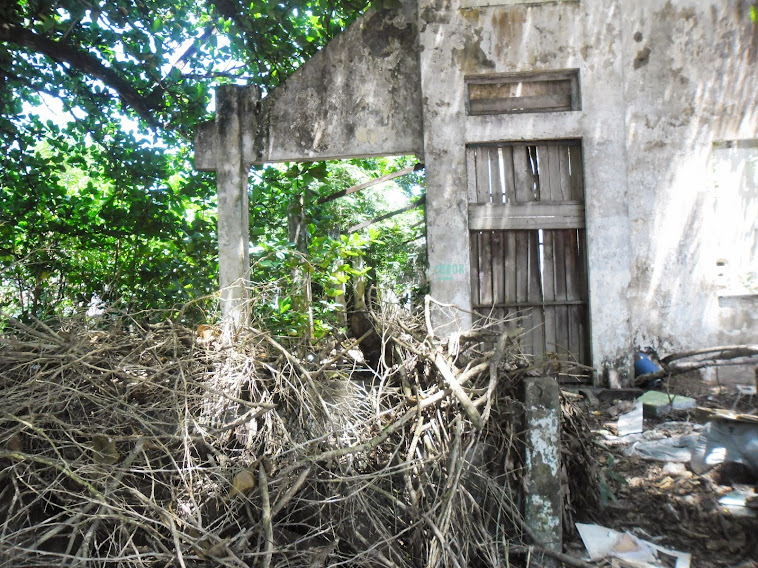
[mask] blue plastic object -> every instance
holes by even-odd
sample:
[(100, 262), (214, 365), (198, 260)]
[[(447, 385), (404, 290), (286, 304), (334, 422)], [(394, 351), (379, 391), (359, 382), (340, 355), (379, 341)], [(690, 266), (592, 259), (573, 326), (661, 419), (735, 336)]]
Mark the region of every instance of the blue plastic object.
[(639, 352), (635, 357), (634, 370), (635, 368), (635, 376), (639, 376), (645, 374), (657, 372), (661, 370), (659, 366), (648, 357), (648, 356), (641, 352)]

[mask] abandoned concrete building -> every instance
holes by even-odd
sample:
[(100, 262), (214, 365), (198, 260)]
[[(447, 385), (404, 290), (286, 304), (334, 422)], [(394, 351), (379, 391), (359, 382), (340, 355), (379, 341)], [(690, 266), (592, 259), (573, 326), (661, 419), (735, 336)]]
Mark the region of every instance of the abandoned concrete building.
[(594, 381), (630, 379), (634, 353), (647, 346), (666, 351), (731, 343), (754, 343), (758, 330), (758, 29), (751, 19), (749, 2), (732, 0), (404, 0), (390, 9), (370, 9), (272, 93), (260, 99), (255, 88), (228, 86), (217, 91), (217, 118), (200, 126), (196, 138), (196, 168), (217, 171), (222, 302), (228, 313), (245, 297), (238, 283), (248, 272), (247, 172), (253, 164), (414, 153), (426, 165), (426, 214), (431, 295), (441, 303), (458, 305), (460, 310), (439, 307), (434, 320), (441, 333), (467, 328), (478, 315), (527, 314), (527, 349), (534, 354), (564, 353), (595, 369)]

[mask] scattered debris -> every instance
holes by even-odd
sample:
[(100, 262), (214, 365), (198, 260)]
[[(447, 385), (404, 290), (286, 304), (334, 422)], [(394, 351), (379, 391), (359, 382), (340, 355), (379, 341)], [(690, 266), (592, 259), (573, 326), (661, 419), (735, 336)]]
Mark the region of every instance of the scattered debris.
[[(758, 394), (758, 385), (754, 384), (739, 384), (734, 386), (737, 390), (737, 396), (735, 400), (734, 404), (732, 408), (736, 408), (743, 396), (748, 397), (748, 402), (752, 403), (754, 395)], [(756, 377), (756, 381), (758, 382), (758, 377)]]
[(746, 517), (758, 517), (758, 511), (755, 507), (757, 495), (754, 487), (745, 487), (737, 487), (732, 491), (719, 499), (719, 504), (735, 516)]
[[(610, 558), (614, 559), (613, 566), (645, 568), (668, 568), (673, 560), (675, 568), (689, 568), (691, 561), (691, 554), (668, 549), (639, 538), (629, 532), (619, 532), (599, 525), (576, 523), (577, 529), (592, 561)], [(616, 558), (625, 563), (615, 563)]]
[(727, 462), (734, 462), (743, 464), (758, 480), (758, 422), (744, 421), (738, 419), (720, 418), (707, 423), (703, 432), (698, 441), (697, 447), (693, 455), (691, 466), (695, 473), (704, 473), (716, 465)]
[[(727, 461), (698, 474), (691, 458), (701, 438), (706, 439), (704, 423), (728, 419), (758, 427), (758, 417), (749, 397), (743, 397), (734, 411), (722, 410), (733, 406), (735, 385), (712, 387), (693, 374), (670, 377), (665, 389), (678, 397), (689, 396), (695, 400), (696, 407), (674, 411), (666, 419), (654, 414), (645, 417), (643, 432), (619, 436), (619, 417), (631, 409), (628, 402), (618, 402), (612, 391), (606, 396), (596, 393), (602, 405), (593, 413), (597, 447), (603, 449), (597, 455), (600, 468), (604, 513), (600, 515), (586, 515), (577, 521), (609, 527), (621, 534), (628, 531), (638, 538), (671, 549), (685, 551), (692, 556), (691, 564), (700, 568), (756, 568), (750, 559), (758, 558), (758, 542), (755, 538), (758, 497), (754, 494), (756, 479), (742, 463)], [(651, 566), (650, 562), (636, 565), (628, 560), (610, 559), (600, 562), (600, 566)], [(670, 568), (676, 564), (674, 560), (664, 565)], [(575, 541), (567, 546), (584, 546)]]
[(619, 436), (626, 436), (632, 434), (642, 433), (643, 429), (643, 404), (641, 401), (637, 401), (632, 410), (619, 416), (617, 430)]
[(635, 455), (645, 459), (667, 462), (689, 463), (698, 440), (698, 435), (686, 435), (669, 438), (664, 438), (656, 440), (635, 442), (625, 451), (626, 455)]

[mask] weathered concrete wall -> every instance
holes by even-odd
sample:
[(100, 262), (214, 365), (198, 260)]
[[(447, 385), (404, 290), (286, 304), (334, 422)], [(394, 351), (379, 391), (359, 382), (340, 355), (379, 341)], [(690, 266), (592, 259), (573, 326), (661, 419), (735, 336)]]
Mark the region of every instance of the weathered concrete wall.
[(758, 253), (755, 239), (758, 228), (758, 192), (755, 163), (758, 153), (752, 145), (753, 173), (743, 172), (743, 180), (724, 178), (738, 167), (750, 166), (749, 144), (742, 160), (730, 164), (720, 141), (758, 139), (758, 30), (749, 17), (749, 3), (737, 1), (681, 1), (663, 3), (650, 0), (624, 4), (623, 56), (626, 76), (627, 125), (626, 139), (630, 193), (629, 208), (632, 231), (633, 262), (632, 299), (635, 343), (666, 351), (728, 343), (755, 342), (758, 337), (754, 298), (718, 298), (736, 291), (739, 274), (758, 270)]
[[(417, 0), (408, 0), (400, 10), (370, 11), (277, 89), (241, 118), (242, 166), (269, 161), (319, 159), (406, 153), (423, 154), (427, 178), (427, 218), (431, 292), (436, 300), (464, 309), (438, 308), (433, 317), (439, 334), (470, 326), (471, 299), (469, 254), (466, 144), (581, 138), (583, 151), (593, 364), (601, 374), (612, 370), (629, 379), (635, 348), (649, 345), (665, 351), (731, 342), (754, 342), (758, 334), (755, 295), (734, 294), (734, 279), (758, 270), (758, 166), (758, 115), (758, 35), (745, 0), (558, 0), (547, 2), (516, 0)], [(468, 116), (465, 78), (488, 74), (553, 71), (577, 68), (580, 78), (581, 110), (558, 112)], [(219, 120), (199, 129), (196, 158), (198, 169), (217, 169), (226, 154), (218, 149)]]
[[(749, 4), (743, 1), (643, 0), (632, 2), (605, 0), (564, 1), (526, 5), (514, 0), (420, 0), (419, 21), (428, 201), (427, 210), (432, 293), (436, 298), (466, 306), (470, 301), (466, 274), (450, 280), (446, 265), (468, 265), (464, 145), (473, 143), (581, 137), (584, 153), (592, 350), (595, 368), (621, 370), (622, 379), (630, 374), (631, 354), (637, 346), (651, 345), (666, 350), (712, 345), (724, 341), (756, 341), (756, 319), (735, 306), (754, 301), (750, 298), (724, 298), (723, 285), (716, 282), (725, 260), (756, 264), (758, 253), (752, 243), (742, 256), (728, 253), (736, 246), (734, 238), (714, 238), (724, 234), (724, 219), (736, 214), (742, 224), (733, 236), (748, 244), (756, 235), (755, 215), (714, 207), (726, 197), (713, 178), (714, 141), (758, 138), (758, 88), (756, 27), (749, 19)], [(464, 78), (468, 75), (566, 69), (579, 68), (582, 98), (582, 111), (486, 116), (466, 116)], [(730, 198), (754, 212), (757, 198), (749, 199), (752, 170), (745, 175), (741, 193)]]
[[(621, 16), (616, 2), (597, 0), (552, 3), (538, 6), (504, 5), (462, 10), (457, 3), (443, 0), (422, 0), (419, 4), (422, 86), (425, 107), (424, 124), (428, 201), (427, 213), (432, 294), (439, 299), (470, 306), (468, 263), (465, 144), (505, 141), (581, 138), (583, 143), (589, 256), (593, 359), (596, 368), (612, 367), (630, 371), (632, 347), (629, 300), (631, 257), (625, 162), (623, 72), (620, 37)], [(582, 111), (484, 116), (467, 116), (465, 109), (464, 76), (476, 74), (556, 70), (578, 67), (581, 79)], [(437, 278), (435, 267), (458, 263), (466, 267), (467, 273), (456, 280)]]

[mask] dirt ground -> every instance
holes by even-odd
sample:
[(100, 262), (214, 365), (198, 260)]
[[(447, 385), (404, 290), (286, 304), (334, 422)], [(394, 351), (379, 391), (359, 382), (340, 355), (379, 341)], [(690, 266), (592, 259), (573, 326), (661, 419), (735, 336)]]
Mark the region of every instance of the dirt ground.
[[(699, 568), (723, 567), (758, 568), (758, 509), (742, 508), (749, 516), (735, 515), (719, 503), (719, 499), (735, 489), (751, 490), (758, 482), (742, 464), (723, 464), (701, 475), (694, 474), (689, 463), (671, 463), (644, 459), (624, 453), (630, 445), (608, 442), (616, 432), (617, 418), (631, 403), (612, 397), (598, 397), (590, 409), (595, 434), (595, 457), (601, 469), (604, 485), (608, 490), (602, 493), (604, 504), (600, 512), (588, 515), (578, 510), (575, 521), (595, 523), (623, 532), (628, 531), (638, 537), (665, 547), (692, 554), (692, 566)], [(712, 385), (703, 381), (697, 373), (670, 378), (659, 390), (696, 398), (697, 409), (675, 412), (663, 417), (644, 420), (644, 432), (661, 431), (668, 435), (696, 433), (710, 416), (703, 409), (733, 409), (749, 414), (756, 414), (758, 396), (739, 398), (735, 384)], [(586, 552), (577, 533), (567, 543), (568, 550), (580, 557)]]

